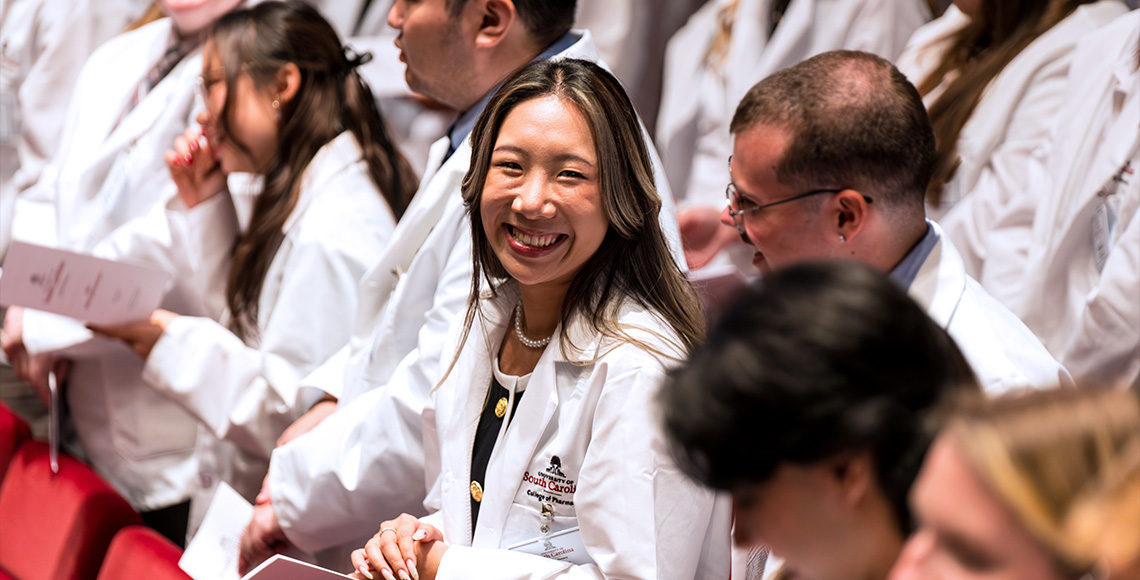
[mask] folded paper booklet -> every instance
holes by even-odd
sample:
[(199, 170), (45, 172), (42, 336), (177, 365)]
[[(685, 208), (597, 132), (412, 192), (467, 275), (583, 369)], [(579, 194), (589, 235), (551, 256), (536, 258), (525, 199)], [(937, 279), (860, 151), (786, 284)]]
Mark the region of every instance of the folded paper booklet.
[(286, 580), (314, 580), (343, 579), (347, 576), (280, 554), (273, 556), (243, 577), (238, 574), (238, 560), (241, 536), (253, 513), (253, 506), (225, 482), (219, 484), (202, 523), (179, 562), (180, 568), (195, 580)]
[(241, 535), (253, 514), (253, 506), (228, 484), (223, 482), (218, 485), (202, 522), (179, 562), (181, 569), (196, 580), (239, 580), (238, 561)]
[(111, 260), (59, 249), (15, 241), (9, 247), (3, 266), (3, 274), (0, 278), (0, 305), (17, 306), (44, 311), (99, 325), (114, 325), (147, 319), (158, 306), (166, 291), (170, 275), (159, 267)]
[(243, 577), (242, 580), (325, 580), (350, 578), (349, 576), (335, 572), (279, 554), (269, 559)]

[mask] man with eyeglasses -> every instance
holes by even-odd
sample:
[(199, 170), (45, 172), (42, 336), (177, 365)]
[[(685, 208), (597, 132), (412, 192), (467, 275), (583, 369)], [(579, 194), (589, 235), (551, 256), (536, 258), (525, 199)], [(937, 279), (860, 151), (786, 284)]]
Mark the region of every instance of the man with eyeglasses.
[(934, 222), (924, 219), (924, 195), (936, 151), (933, 132), (918, 92), (892, 64), (876, 56), (862, 52), (838, 51), (823, 54), (776, 73), (754, 86), (737, 107), (731, 126), (735, 146), (729, 164), (728, 203), (720, 218), (754, 249), (753, 264), (762, 272), (804, 261), (823, 259), (853, 259), (888, 273), (954, 337), (987, 391), (998, 392), (1014, 387), (1039, 387), (1072, 382), (1070, 377), (1021, 321), (996, 301), (965, 273), (960, 255)]

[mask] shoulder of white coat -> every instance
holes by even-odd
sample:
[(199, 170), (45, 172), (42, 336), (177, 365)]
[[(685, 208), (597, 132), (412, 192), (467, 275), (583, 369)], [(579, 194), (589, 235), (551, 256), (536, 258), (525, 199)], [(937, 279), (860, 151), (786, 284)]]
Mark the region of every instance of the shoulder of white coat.
[(157, 43), (165, 43), (171, 31), (171, 22), (169, 18), (161, 18), (142, 27), (115, 35), (97, 48), (88, 59), (86, 67), (111, 64), (125, 53), (129, 52), (133, 53), (147, 49)]
[[(992, 395), (1013, 388), (1049, 388), (1069, 381), (1069, 375), (1038, 338), (1020, 319), (990, 295), (973, 278), (968, 278), (966, 288), (952, 325), (956, 332), (952, 332), (986, 391)], [(963, 331), (968, 325), (969, 331)]]
[(1060, 65), (1067, 68), (1078, 41), (1108, 24), (1117, 17), (1127, 12), (1127, 8), (1117, 0), (1100, 0), (1091, 3), (1078, 6), (1071, 14), (1034, 40), (1011, 61), (1007, 68), (1013, 70), (1026, 65), (1047, 69)]
[(296, 210), (300, 213), (294, 218), (298, 224), (288, 233), (299, 243), (340, 244), (369, 244), (371, 240), (387, 240), (395, 226), (395, 219), (379, 187), (372, 181), (367, 165), (360, 156), (358, 146), (336, 154), (315, 157), (306, 173), (314, 172), (313, 180), (307, 175), (302, 179), (303, 189)]
[(1110, 22), (1081, 38), (1078, 45), (1078, 50), (1087, 55), (1122, 57), (1130, 62), (1135, 62), (1135, 50), (1137, 43), (1137, 37), (1140, 32), (1140, 9), (1136, 9), (1115, 18)]
[(611, 375), (637, 370), (661, 372), (677, 364), (687, 356), (683, 341), (666, 321), (657, 313), (651, 311), (632, 301), (628, 301), (620, 307), (617, 322), (622, 333), (626, 335), (622, 338), (606, 336), (598, 338), (596, 355), (598, 363), (606, 363), (610, 368)]

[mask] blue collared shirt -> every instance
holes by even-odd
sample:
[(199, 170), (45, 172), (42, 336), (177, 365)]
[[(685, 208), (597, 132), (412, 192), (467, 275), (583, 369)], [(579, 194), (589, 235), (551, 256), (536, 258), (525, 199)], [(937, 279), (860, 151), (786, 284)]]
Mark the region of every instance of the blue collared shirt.
[[(453, 154), (467, 137), (472, 130), (476, 121), (485, 108), (491, 98), (501, 85), (501, 83), (489, 91), (471, 107), (462, 113), (452, 124), (448, 129), (449, 147), (445, 160)], [(567, 33), (544, 50), (532, 62), (548, 59), (563, 52), (582, 38), (581, 34), (572, 31)]]
[(927, 231), (925, 235), (891, 271), (889, 275), (893, 280), (905, 289), (909, 289), (926, 260), (939, 240), (939, 235), (927, 219)]

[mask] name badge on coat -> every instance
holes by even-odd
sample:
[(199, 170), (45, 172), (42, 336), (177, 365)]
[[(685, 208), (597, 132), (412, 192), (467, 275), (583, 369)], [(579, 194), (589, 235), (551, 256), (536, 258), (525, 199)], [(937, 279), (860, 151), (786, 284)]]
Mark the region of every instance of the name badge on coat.
[(595, 563), (586, 551), (581, 535), (580, 529), (578, 526), (548, 535), (540, 536), (508, 547), (509, 550), (530, 554), (578, 565), (590, 564)]

